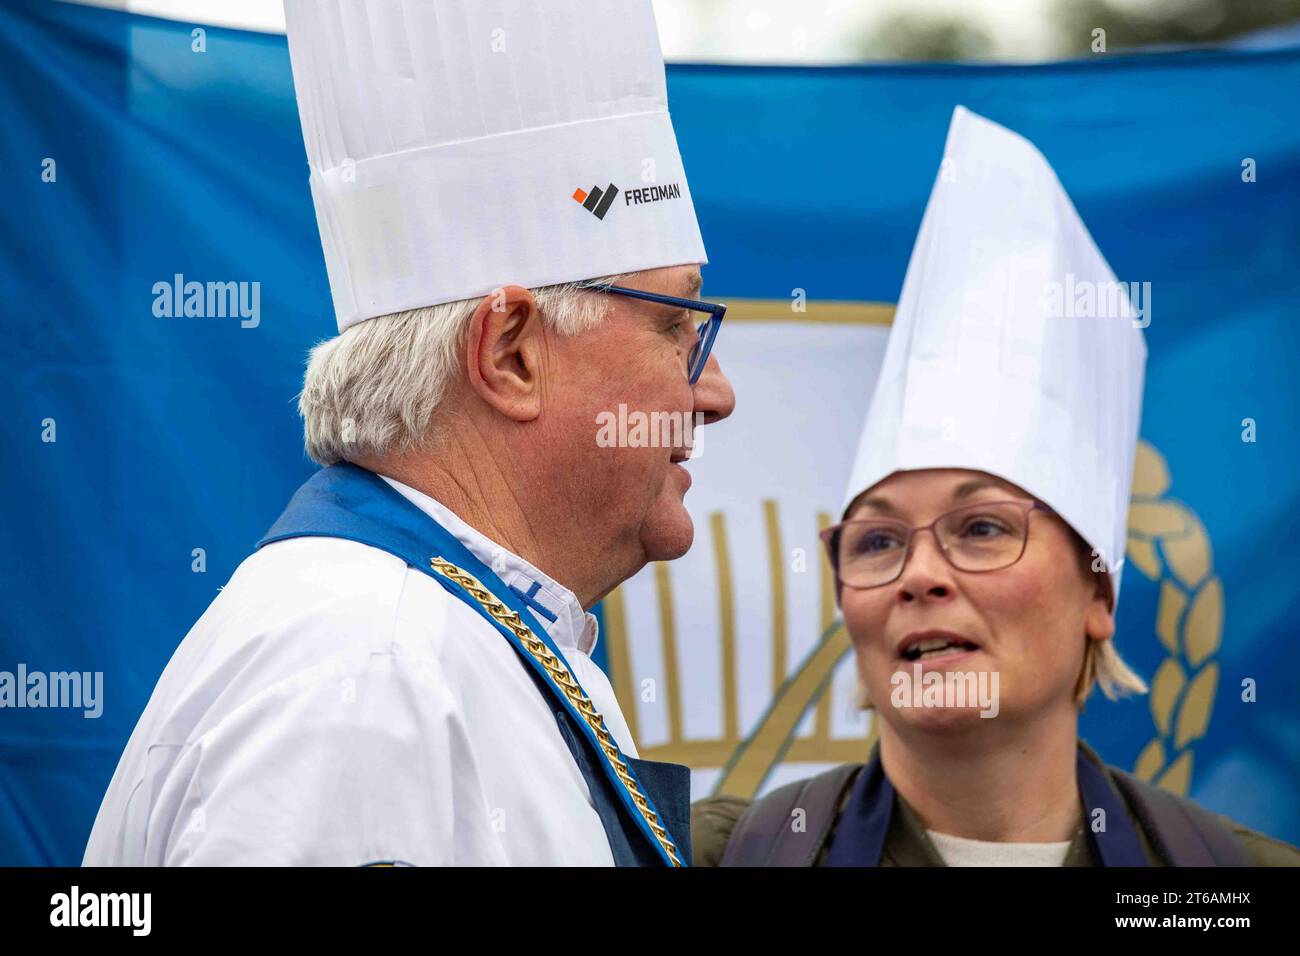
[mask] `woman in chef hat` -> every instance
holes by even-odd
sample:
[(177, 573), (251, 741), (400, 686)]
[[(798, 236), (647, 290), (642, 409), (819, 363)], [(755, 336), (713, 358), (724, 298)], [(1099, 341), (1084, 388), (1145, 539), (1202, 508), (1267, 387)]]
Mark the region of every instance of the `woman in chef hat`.
[[(1147, 690), (1115, 650), (1113, 640), (1146, 356), (1143, 334), (1112, 274), (1045, 158), (1025, 139), (958, 106), (949, 132), (943, 170), (926, 209), (853, 469), (841, 522), (824, 532), (843, 617), (852, 642), (865, 705), (876, 709), (880, 742), (865, 765), (844, 766), (776, 790), (753, 804), (725, 797), (695, 805), (696, 862), (729, 865), (1296, 865), (1300, 853), (1104, 764), (1078, 736), (1078, 714), (1095, 686), (1110, 698)], [(1084, 292), (1095, 297), (1091, 315), (1074, 315), (1066, 298)], [(794, 811), (803, 810), (806, 827), (788, 825)]]

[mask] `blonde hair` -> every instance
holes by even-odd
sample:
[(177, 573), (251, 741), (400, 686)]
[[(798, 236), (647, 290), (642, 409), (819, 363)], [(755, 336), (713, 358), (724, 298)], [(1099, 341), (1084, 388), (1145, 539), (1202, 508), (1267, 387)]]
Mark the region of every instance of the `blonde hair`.
[(1124, 696), (1147, 693), (1148, 687), (1144, 680), (1124, 661), (1115, 648), (1112, 640), (1097, 641), (1089, 638), (1080, 674), (1076, 686), (1075, 699), (1081, 711), (1094, 686), (1099, 687), (1104, 695), (1112, 701)]
[[(477, 297), (369, 318), (311, 349), (298, 406), (303, 421), (306, 453), (321, 465), (407, 453), (423, 446), (430, 436), (436, 411), (460, 365), (459, 351), (471, 318), (483, 297)], [(547, 325), (565, 336), (577, 335), (598, 325), (612, 307), (608, 296), (583, 291), (572, 281), (531, 290)], [(596, 279), (613, 284), (635, 273)]]

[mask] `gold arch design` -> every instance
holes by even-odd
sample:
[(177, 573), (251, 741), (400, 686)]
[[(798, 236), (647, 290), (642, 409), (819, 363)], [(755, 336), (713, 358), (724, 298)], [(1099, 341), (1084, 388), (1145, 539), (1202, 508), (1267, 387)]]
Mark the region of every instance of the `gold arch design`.
[[(605, 598), (605, 627), (611, 680), (642, 758), (695, 765), (725, 767), (715, 791), (752, 797), (775, 764), (787, 759), (796, 762), (846, 762), (862, 760), (874, 741), (874, 721), (866, 739), (834, 739), (830, 733), (830, 681), (836, 667), (851, 651), (847, 634), (836, 614), (833, 574), (825, 554), (818, 548), (821, 638), (799, 668), (775, 687), (773, 699), (754, 731), (742, 739), (738, 729), (738, 696), (735, 680), (736, 630), (731, 568), (724, 514), (716, 511), (709, 516), (714, 545), (722, 652), (724, 733), (716, 739), (690, 740), (681, 735), (683, 702), (673, 691), (679, 677), (668, 565), (659, 563), (654, 566), (667, 694), (669, 736), (665, 742), (642, 747), (635, 713), (637, 701), (631, 668), (625, 604), (621, 586)], [(773, 595), (773, 645), (784, 642), (786, 614), (784, 553), (780, 548), (778, 505), (769, 498), (763, 502), (768, 536), (769, 570)], [(809, 706), (816, 706), (813, 734), (806, 738), (792, 737)], [(819, 531), (831, 521), (824, 511), (817, 516)]]

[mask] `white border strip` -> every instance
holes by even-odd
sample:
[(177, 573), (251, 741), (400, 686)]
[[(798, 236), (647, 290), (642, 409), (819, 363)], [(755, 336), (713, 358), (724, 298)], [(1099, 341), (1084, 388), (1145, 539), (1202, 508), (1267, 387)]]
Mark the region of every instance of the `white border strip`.
[(281, 0), (59, 0), (65, 2), (114, 9), (126, 12), (207, 26), (217, 26), (273, 34), (285, 34), (285, 19)]

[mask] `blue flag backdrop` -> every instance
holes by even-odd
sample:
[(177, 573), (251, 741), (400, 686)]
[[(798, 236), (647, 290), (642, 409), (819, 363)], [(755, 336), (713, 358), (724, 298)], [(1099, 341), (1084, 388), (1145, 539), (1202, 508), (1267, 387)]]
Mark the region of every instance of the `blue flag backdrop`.
[[(670, 67), (669, 98), (709, 254), (708, 295), (740, 304), (715, 353), (736, 379), (739, 405), (701, 464), (722, 469), (774, 437), (753, 409), (782, 368), (847, 359), (843, 373), (782, 378), (780, 402), (844, 447), (825, 458), (799, 447), (810, 488), (827, 511), (838, 501), (885, 326), (870, 319), (895, 299), (957, 102), (1027, 136), (1047, 154), (1120, 280), (1152, 283), (1141, 475), (1135, 494), (1119, 639), (1124, 656), (1153, 684), (1149, 698), (1090, 702), (1082, 731), (1104, 756), (1279, 838), (1300, 843), (1300, 590), (1295, 583), (1300, 500), (1297, 304), (1300, 300), (1300, 49), (1121, 56), (1041, 66), (909, 66), (834, 68)], [(0, 864), (76, 864), (120, 752), (174, 648), (310, 471), (294, 404), (307, 348), (335, 332), (284, 37), (207, 28), (203, 51), (194, 50), (190, 25), (41, 0), (8, 0), (0, 9), (1, 306), (3, 310), (0, 563), (0, 671), (103, 673), (98, 708), (0, 708)], [(195, 280), (258, 284), (255, 318), (158, 316), (156, 285)], [(631, 590), (608, 645), (625, 666), (637, 605)], [(757, 706), (724, 739), (745, 742), (781, 694), (763, 686)], [(763, 311), (804, 294), (810, 310), (795, 322)], [(822, 646), (810, 638), (787, 664), (791, 676)], [(771, 785), (775, 752), (745, 787)], [(700, 767), (734, 765), (730, 751), (698, 758)], [(754, 501), (764, 496), (762, 469), (749, 468)], [(625, 678), (615, 682), (628, 709), (639, 707)], [(712, 500), (751, 490), (721, 487)], [(855, 381), (852, 347), (864, 349)]]

